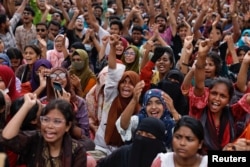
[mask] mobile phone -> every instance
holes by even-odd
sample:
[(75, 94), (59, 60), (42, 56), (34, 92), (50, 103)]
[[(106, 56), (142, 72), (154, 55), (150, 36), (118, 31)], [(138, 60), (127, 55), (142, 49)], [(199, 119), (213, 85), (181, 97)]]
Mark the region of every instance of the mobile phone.
[(59, 91), (61, 94), (62, 96), (63, 90), (63, 89), (60, 83), (56, 82), (53, 82), (53, 86), (55, 90), (55, 91)]

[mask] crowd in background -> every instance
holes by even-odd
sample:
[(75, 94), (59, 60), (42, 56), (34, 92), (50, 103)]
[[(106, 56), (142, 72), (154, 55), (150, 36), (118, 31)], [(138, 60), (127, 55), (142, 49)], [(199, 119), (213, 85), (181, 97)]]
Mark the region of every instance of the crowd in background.
[(208, 163), (208, 150), (233, 151), (250, 151), (250, 1), (244, 0), (52, 0), (1, 0), (0, 7), (0, 146), (0, 167), (3, 161), (5, 166), (74, 167), (86, 166), (91, 167), (160, 167), (195, 166), (206, 167)]

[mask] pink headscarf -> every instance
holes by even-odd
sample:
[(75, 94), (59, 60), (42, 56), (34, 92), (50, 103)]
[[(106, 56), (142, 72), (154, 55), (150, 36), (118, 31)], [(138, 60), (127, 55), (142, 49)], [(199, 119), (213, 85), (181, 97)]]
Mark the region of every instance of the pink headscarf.
[[(54, 40), (54, 49), (52, 50), (47, 51), (47, 60), (49, 60), (51, 62), (52, 66), (52, 68), (59, 67), (61, 67), (61, 65), (65, 58), (63, 52), (58, 52), (56, 49), (55, 44), (56, 46), (55, 41), (58, 39), (56, 38), (63, 37), (64, 39), (64, 35), (62, 34), (60, 34), (56, 36)], [(65, 37), (65, 48), (67, 49), (69, 45), (69, 41), (67, 37)]]

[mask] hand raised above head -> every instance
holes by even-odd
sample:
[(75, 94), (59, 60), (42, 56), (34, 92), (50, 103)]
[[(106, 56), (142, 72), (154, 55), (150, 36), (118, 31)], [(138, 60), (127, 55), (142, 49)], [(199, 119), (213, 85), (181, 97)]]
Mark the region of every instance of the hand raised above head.
[(143, 79), (142, 81), (138, 82), (135, 87), (133, 93), (133, 99), (138, 102), (139, 102), (139, 99), (141, 95), (141, 93), (145, 85), (145, 83)]
[(109, 42), (111, 46), (116, 46), (118, 43), (121, 37), (119, 35), (115, 34), (111, 35), (110, 34)]
[(24, 103), (27, 104), (32, 107), (32, 106), (36, 104), (37, 100), (37, 95), (32, 93), (26, 93), (24, 96)]
[(102, 40), (102, 44), (104, 45), (108, 45), (107, 44), (109, 41), (110, 35), (108, 35), (104, 36), (101, 40)]
[(202, 41), (199, 43), (198, 53), (199, 57), (202, 56), (202, 57), (207, 55), (208, 52), (211, 47), (211, 43), (209, 39), (206, 39)]

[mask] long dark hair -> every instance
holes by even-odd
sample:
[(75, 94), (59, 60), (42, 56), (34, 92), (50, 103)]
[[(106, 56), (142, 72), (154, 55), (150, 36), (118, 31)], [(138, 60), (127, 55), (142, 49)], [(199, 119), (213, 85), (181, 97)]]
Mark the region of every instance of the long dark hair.
[(201, 142), (204, 140), (204, 130), (201, 122), (200, 121), (193, 118), (189, 116), (184, 116), (176, 123), (173, 133), (174, 133), (180, 129), (181, 127), (185, 126), (189, 128), (198, 139), (200, 143)]

